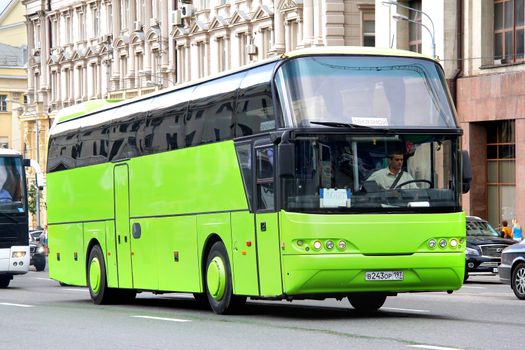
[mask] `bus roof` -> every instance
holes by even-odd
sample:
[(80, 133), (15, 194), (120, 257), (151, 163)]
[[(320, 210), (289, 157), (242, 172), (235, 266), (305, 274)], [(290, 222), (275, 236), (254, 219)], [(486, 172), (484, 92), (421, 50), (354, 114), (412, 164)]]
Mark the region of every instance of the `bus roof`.
[(295, 50), (248, 65), (222, 72), (205, 77), (180, 84), (146, 95), (138, 96), (131, 99), (101, 99), (88, 101), (62, 109), (57, 114), (55, 118), (54, 125), (81, 117), (96, 111), (130, 103), (134, 101), (150, 98), (173, 91), (196, 85), (201, 83), (256, 67), (273, 62), (290, 58), (318, 55), (348, 55), (409, 57), (435, 60), (431, 57), (410, 51), (394, 49), (384, 49), (372, 47), (344, 46), (323, 46), (321, 47), (313, 47)]
[(57, 114), (55, 118), (55, 123), (60, 123), (84, 115), (102, 108), (114, 103), (122, 101), (121, 99), (98, 99), (88, 101), (61, 109)]
[(2, 148), (0, 148), (0, 156), (16, 156), (21, 154), (18, 151), (10, 149)]
[(387, 49), (372, 47), (342, 46), (325, 46), (321, 47), (312, 47), (291, 51), (282, 55), (283, 58), (291, 58), (303, 56), (318, 55), (361, 55), (384, 56), (411, 57), (418, 58), (422, 58), (434, 60), (432, 57), (411, 51), (395, 49)]

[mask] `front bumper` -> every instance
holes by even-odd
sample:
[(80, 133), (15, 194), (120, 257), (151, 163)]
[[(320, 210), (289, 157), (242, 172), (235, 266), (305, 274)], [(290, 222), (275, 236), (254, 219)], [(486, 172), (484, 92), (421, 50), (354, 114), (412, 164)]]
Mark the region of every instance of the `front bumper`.
[(501, 258), (494, 257), (490, 257), (475, 255), (466, 255), (466, 271), (469, 273), (486, 273), (497, 274), (501, 262)]
[[(380, 256), (366, 256), (359, 254), (331, 254), (310, 256), (302, 255), (283, 255), (283, 275), (284, 293), (288, 295), (317, 294), (317, 295), (342, 294), (354, 292), (386, 292), (439, 291), (457, 290), (462, 286), (465, 268), (465, 255), (458, 253), (419, 253), (410, 255)], [(369, 271), (403, 271), (404, 277), (402, 281), (366, 281), (365, 274)]]
[[(29, 268), (30, 262), (30, 254), (28, 246), (15, 246), (8, 248), (0, 249), (0, 273), (17, 274), (23, 274), (27, 273)], [(20, 252), (21, 257), (13, 257), (13, 253)]]

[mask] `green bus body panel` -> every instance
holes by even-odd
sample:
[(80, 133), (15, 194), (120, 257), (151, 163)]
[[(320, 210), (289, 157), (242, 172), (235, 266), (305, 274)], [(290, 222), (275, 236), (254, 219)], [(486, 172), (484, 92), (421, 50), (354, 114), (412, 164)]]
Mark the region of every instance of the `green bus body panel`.
[(231, 215), (232, 237), (232, 268), (234, 293), (241, 295), (259, 295), (259, 291), (257, 271), (257, 243), (255, 237), (255, 231), (254, 214), (249, 212), (233, 212)]
[[(117, 248), (115, 236), (115, 223), (112, 219), (104, 222), (105, 230), (105, 246), (101, 244), (102, 251), (105, 255), (105, 259), (107, 280), (108, 286), (114, 288), (118, 287), (117, 253)], [(89, 251), (86, 251), (86, 256), (89, 257)], [(102, 244), (104, 243), (98, 241)]]
[(131, 236), (130, 232), (129, 199), (128, 166), (125, 164), (115, 166), (114, 171), (115, 201), (115, 230), (117, 245), (118, 284), (119, 288), (132, 288), (133, 284), (132, 278), (131, 255)]
[(130, 169), (131, 199), (131, 216), (153, 216), (238, 210), (248, 208), (239, 166), (232, 140), (219, 143), (187, 148), (171, 152), (167, 152), (149, 156), (134, 158), (129, 161)]
[[(258, 249), (258, 256), (260, 287), (261, 295), (268, 297), (282, 295), (283, 290), (282, 286), (280, 253), (279, 234), (279, 213), (258, 213), (256, 217), (257, 243)], [(266, 227), (265, 231), (260, 227), (263, 222)]]
[[(344, 215), (313, 215), (281, 212), (281, 239), (285, 246), (283, 253), (283, 269), (284, 291), (287, 295), (337, 292), (442, 290), (455, 290), (460, 288), (463, 282), (465, 263), (465, 213), (437, 214)], [(365, 272), (370, 271), (398, 271), (404, 271), (404, 281), (365, 281)], [(461, 242), (457, 248), (450, 247), (430, 249), (427, 244), (430, 238), (449, 240), (453, 238)], [(322, 241), (323, 247), (316, 252), (311, 243), (316, 240)], [(345, 250), (337, 249), (337, 243), (343, 239), (347, 245)], [(336, 246), (330, 250), (325, 247), (326, 240), (332, 240)], [(298, 240), (303, 242), (302, 246), (297, 245)]]
[(132, 238), (133, 266), (133, 272), (134, 288), (152, 290), (190, 292), (200, 290), (197, 245), (196, 216), (181, 216), (176, 217), (132, 219), (132, 225), (136, 223), (141, 225), (141, 234), (139, 238)]
[(106, 219), (110, 219), (114, 217), (113, 171), (114, 164), (101, 164), (95, 166), (72, 169), (72, 170), (55, 172), (47, 174), (47, 197), (48, 219), (49, 224), (72, 222), (99, 221)]
[[(84, 245), (83, 224), (77, 223), (78, 224), (59, 225), (49, 227), (48, 234), (49, 255), (48, 260), (50, 278), (58, 280), (70, 285), (85, 285), (86, 283)], [(75, 252), (77, 257), (75, 260)]]

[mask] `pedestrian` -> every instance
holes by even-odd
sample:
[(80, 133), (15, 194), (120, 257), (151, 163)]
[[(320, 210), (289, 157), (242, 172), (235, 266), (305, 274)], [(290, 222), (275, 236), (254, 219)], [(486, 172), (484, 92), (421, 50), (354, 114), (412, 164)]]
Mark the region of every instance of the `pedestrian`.
[(45, 255), (47, 256), (48, 254), (48, 232), (47, 225), (44, 225), (43, 230), (40, 237), (40, 240), (44, 248)]
[(502, 237), (508, 239), (513, 239), (512, 232), (512, 228), (508, 226), (508, 222), (507, 220), (503, 220), (501, 229)]
[(516, 241), (520, 242), (523, 238), (522, 232), (522, 228), (517, 219), (518, 218), (514, 218), (512, 222), (513, 223), (512, 232), (512, 238)]

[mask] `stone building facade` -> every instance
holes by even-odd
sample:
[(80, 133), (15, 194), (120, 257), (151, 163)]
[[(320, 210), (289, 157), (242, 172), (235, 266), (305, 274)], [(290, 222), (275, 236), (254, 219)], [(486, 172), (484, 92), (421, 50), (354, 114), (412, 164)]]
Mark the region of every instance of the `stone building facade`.
[[(522, 0), (422, 0), (398, 1), (399, 6), (385, 4), (393, 1), (376, 0), (377, 46), (412, 49), (432, 56), (432, 36), (436, 45), (436, 55), (443, 65), (457, 109), (460, 125), (464, 131), (463, 146), (470, 154), (474, 175), (470, 192), (463, 197), (463, 205), (467, 214), (483, 217), (496, 226), (503, 220), (511, 221), (514, 216), (525, 221), (525, 203), (519, 199), (525, 197), (525, 140), (525, 34), (525, 11)], [(424, 12), (423, 14), (407, 10), (408, 6)], [(398, 15), (406, 15), (412, 22), (401, 19)]]

